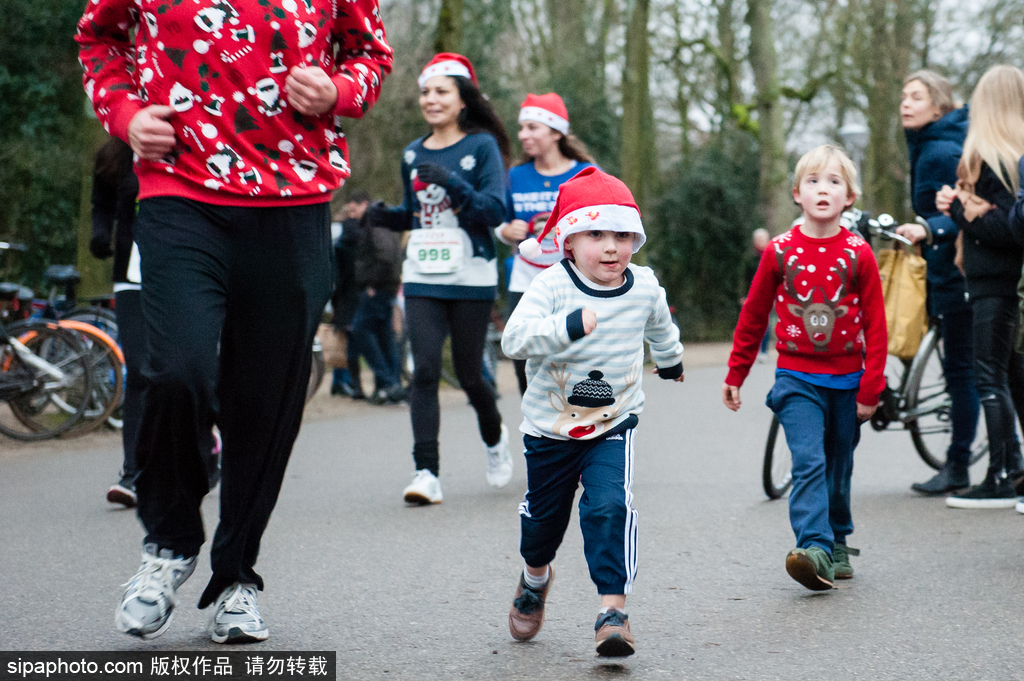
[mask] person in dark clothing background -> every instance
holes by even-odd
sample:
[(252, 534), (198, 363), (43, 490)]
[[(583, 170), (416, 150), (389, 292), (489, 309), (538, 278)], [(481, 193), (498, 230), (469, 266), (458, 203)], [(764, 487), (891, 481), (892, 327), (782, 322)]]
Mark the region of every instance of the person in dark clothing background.
[(347, 368), (334, 368), (331, 389), (331, 395), (345, 394), (355, 399), (365, 399), (360, 379), (358, 357), (350, 337), (352, 320), (359, 302), (359, 290), (355, 282), (355, 255), (361, 221), (370, 201), (369, 192), (358, 190), (351, 194), (339, 213), (341, 233), (334, 243), (336, 270), (336, 279), (332, 303), (334, 313), (332, 323), (336, 331), (347, 337)]
[(968, 467), (971, 445), (975, 437), (980, 409), (973, 368), (972, 311), (965, 298), (964, 278), (954, 264), (955, 244), (959, 229), (955, 222), (937, 209), (935, 203), (936, 192), (944, 185), (956, 183), (956, 171), (968, 125), (968, 107), (956, 108), (948, 80), (934, 72), (923, 70), (912, 74), (905, 79), (900, 112), (910, 157), (912, 202), (915, 213), (928, 221), (928, 228), (915, 223), (902, 225), (895, 231), (921, 246), (927, 265), (928, 315), (937, 318), (944, 347), (943, 369), (952, 403), (951, 413), (952, 439), (943, 469), (928, 481), (911, 485), (916, 492), (929, 495), (942, 494), (970, 486)]
[(355, 237), (354, 280), (358, 295), (358, 303), (351, 321), (349, 340), (350, 355), (355, 355), (357, 368), (359, 356), (364, 358), (375, 375), (375, 390), (369, 401), (378, 404), (405, 400), (406, 394), (400, 380), (400, 357), (393, 327), (395, 299), (401, 283), (401, 264), (404, 257), (400, 235), (384, 227), (372, 224), (364, 213)]
[(118, 341), (124, 354), (126, 375), (122, 419), (123, 462), (119, 481), (108, 489), (107, 500), (131, 508), (137, 505), (135, 480), (138, 472), (135, 453), (141, 410), (141, 392), (143, 385), (140, 369), (144, 350), (139, 277), (128, 278), (129, 263), (133, 249), (133, 225), (135, 220), (138, 180), (132, 167), (133, 153), (130, 146), (119, 138), (113, 137), (96, 153), (92, 194), (92, 235), (89, 246), (93, 257), (104, 260), (114, 255), (113, 274)]

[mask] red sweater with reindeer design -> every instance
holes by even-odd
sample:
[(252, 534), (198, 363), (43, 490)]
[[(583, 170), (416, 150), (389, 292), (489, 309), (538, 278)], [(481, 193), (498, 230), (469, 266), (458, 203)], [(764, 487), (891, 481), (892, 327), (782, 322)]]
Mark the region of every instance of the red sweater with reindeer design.
[(776, 331), (779, 368), (808, 373), (842, 375), (864, 370), (857, 397), (858, 402), (867, 406), (875, 405), (885, 385), (884, 373), (887, 351), (887, 330), (880, 278), (873, 252), (865, 240), (843, 228), (833, 237), (818, 240), (804, 235), (798, 226), (772, 240), (763, 255), (736, 328), (726, 384), (740, 387), (749, 372), (768, 324), (769, 314), (774, 304), (778, 320)]

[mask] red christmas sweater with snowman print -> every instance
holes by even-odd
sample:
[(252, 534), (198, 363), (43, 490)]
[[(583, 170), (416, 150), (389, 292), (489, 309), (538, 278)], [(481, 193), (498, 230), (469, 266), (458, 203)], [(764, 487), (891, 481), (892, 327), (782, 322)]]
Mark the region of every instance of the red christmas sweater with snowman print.
[[(171, 105), (176, 111), (169, 121), (175, 129), (178, 144), (161, 161), (136, 161), (140, 198), (174, 195), (218, 205), (292, 205), (325, 202), (349, 175), (347, 143), (340, 125), (341, 117), (359, 118), (377, 101), (383, 80), (392, 68), (392, 50), (387, 44), (376, 0), (89, 0), (77, 33), (85, 88), (106, 131), (127, 141), (127, 126), (136, 113), (150, 104)], [(330, 75), (339, 93), (334, 111), (319, 117), (305, 117), (288, 105), (284, 82), (292, 66), (318, 66)]]
[(884, 370), (887, 353), (887, 330), (880, 278), (873, 252), (865, 240), (843, 228), (833, 237), (817, 239), (804, 235), (798, 226), (771, 240), (762, 257), (735, 332), (726, 385), (741, 386), (749, 372), (768, 324), (769, 314), (774, 304), (778, 320), (776, 330), (779, 368), (808, 373), (843, 375), (864, 370), (856, 401), (869, 407), (875, 405), (885, 385)]

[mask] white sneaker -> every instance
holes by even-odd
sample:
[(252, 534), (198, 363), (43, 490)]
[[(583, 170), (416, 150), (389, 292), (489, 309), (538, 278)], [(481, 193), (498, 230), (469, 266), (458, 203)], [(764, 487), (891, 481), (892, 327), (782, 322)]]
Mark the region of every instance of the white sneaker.
[(404, 489), (403, 494), (405, 502), (411, 504), (424, 505), (442, 503), (443, 497), (439, 480), (428, 468), (415, 471), (412, 483)]
[(1022, 497), (1017, 503), (1015, 506), (1015, 510), (1019, 513), (1024, 514), (1024, 497)]
[(509, 437), (507, 427), (502, 423), (501, 428), (501, 438), (497, 444), (492, 447), (486, 447), (488, 461), (487, 482), (494, 487), (501, 488), (507, 485), (512, 477), (514, 462), (509, 447)]
[(159, 551), (159, 555), (154, 545), (146, 545), (139, 570), (130, 581), (115, 612), (115, 625), (118, 631), (145, 639), (153, 639), (163, 634), (169, 626), (173, 618), (173, 611), (178, 603), (176, 591), (194, 571), (198, 557), (185, 558), (175, 557), (171, 551), (166, 549)]
[(223, 644), (242, 643), (266, 640), (269, 636), (269, 631), (261, 617), (257, 605), (257, 588), (255, 584), (237, 582), (221, 592), (215, 604), (211, 638), (213, 642)]

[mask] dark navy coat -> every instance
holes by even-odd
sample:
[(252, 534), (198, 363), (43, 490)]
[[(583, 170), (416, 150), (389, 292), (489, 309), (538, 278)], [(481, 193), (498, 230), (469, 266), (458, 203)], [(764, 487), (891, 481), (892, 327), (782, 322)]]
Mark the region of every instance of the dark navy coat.
[(916, 214), (927, 219), (932, 235), (932, 245), (922, 244), (922, 253), (928, 264), (929, 312), (934, 315), (955, 313), (966, 309), (964, 278), (953, 263), (958, 228), (954, 221), (937, 210), (934, 196), (943, 185), (954, 186), (957, 180), (956, 172), (968, 126), (968, 108), (964, 106), (949, 113), (919, 130), (905, 130), (907, 144), (910, 158), (912, 205)]

